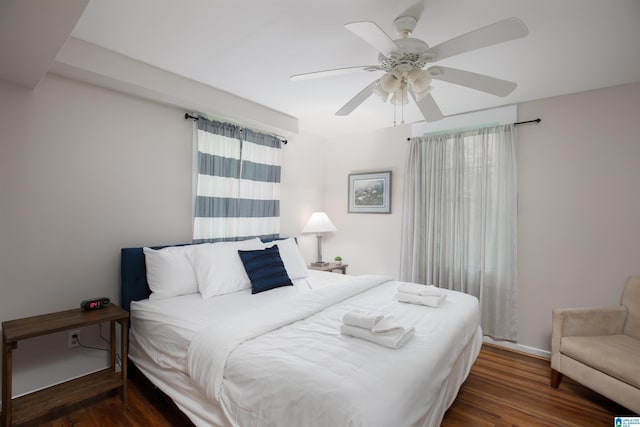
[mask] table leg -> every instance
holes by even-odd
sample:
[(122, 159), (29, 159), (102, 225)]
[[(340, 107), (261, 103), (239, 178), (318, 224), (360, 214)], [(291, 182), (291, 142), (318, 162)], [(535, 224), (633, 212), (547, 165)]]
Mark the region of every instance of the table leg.
[(121, 332), (121, 373), (123, 382), (122, 391), (122, 398), (123, 404), (127, 405), (127, 385), (128, 377), (127, 379), (128, 355), (128, 330), (129, 332), (128, 318), (120, 320)]
[(12, 350), (16, 347), (16, 343), (7, 343), (3, 336), (2, 353), (3, 360), (2, 367), (2, 427), (8, 427), (11, 425), (12, 405)]
[(111, 322), (110, 320), (110, 334), (111, 349), (110, 361), (111, 369), (115, 374), (116, 368), (116, 332), (115, 325), (116, 321), (112, 320)]

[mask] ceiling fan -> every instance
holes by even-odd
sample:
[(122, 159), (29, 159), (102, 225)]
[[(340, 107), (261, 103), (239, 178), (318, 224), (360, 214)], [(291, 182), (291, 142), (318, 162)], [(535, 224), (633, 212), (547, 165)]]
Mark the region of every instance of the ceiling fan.
[(383, 75), (364, 88), (335, 113), (338, 117), (349, 114), (373, 94), (380, 96), (384, 102), (388, 99), (395, 105), (407, 104), (409, 95), (413, 98), (426, 121), (438, 121), (444, 117), (440, 109), (431, 94), (431, 79), (441, 80), (503, 97), (511, 93), (518, 86), (513, 82), (467, 71), (436, 65), (424, 69), (427, 65), (452, 56), (526, 36), (529, 30), (520, 19), (511, 17), (467, 33), (432, 47), (422, 40), (410, 37), (419, 19), (409, 15), (402, 15), (394, 21), (393, 26), (400, 37), (394, 40), (373, 22), (368, 21), (348, 23), (345, 27), (373, 47), (379, 52), (378, 65), (360, 66), (326, 70), (294, 75), (290, 77), (292, 81), (337, 75), (355, 71), (384, 71)]

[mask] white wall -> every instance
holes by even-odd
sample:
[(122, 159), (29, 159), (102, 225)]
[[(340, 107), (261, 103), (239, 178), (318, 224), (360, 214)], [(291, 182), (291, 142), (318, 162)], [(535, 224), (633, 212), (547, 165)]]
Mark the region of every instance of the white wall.
[(2, 86), (2, 109), (11, 110), (14, 105), (23, 105), (22, 111), (14, 117), (1, 115), (3, 133), (18, 134), (2, 141), (3, 152), (2, 241), (3, 262), (1, 311), (4, 319), (77, 306), (84, 297), (104, 295), (118, 301), (119, 248), (144, 242), (149, 244), (189, 240), (191, 236), (191, 124), (183, 119), (181, 111), (54, 76), (47, 76), (34, 92), (20, 92), (9, 86)]
[(542, 119), (541, 125), (518, 127), (519, 227), (520, 342), (534, 347), (549, 349), (552, 307), (618, 305), (627, 275), (640, 275), (640, 133), (637, 126), (640, 121), (640, 84), (632, 84), (524, 103), (519, 106), (520, 120), (538, 117)]
[[(551, 308), (559, 306), (603, 305), (617, 304), (627, 275), (640, 275), (640, 134), (636, 125), (640, 119), (640, 83), (552, 98), (518, 105), (519, 120), (542, 118), (542, 124), (518, 126), (519, 232), (519, 257), (520, 345), (545, 350), (550, 349)], [(325, 240), (325, 259), (340, 254), (349, 265), (349, 272), (357, 274), (372, 272), (398, 277), (402, 194), (402, 177), (407, 150), (406, 138), (410, 132), (408, 127), (396, 127), (372, 133), (331, 139), (327, 142), (326, 209), (339, 230)], [(347, 177), (350, 172), (393, 170), (392, 215), (347, 214)]]
[[(327, 213), (338, 229), (336, 233), (329, 233), (324, 240), (323, 255), (325, 260), (331, 260), (339, 254), (348, 265), (348, 274), (386, 274), (395, 278), (399, 277), (401, 220), (404, 165), (408, 148), (407, 139), (410, 135), (411, 129), (409, 124), (341, 138), (335, 138), (327, 141), (327, 171), (325, 181), (325, 203)], [(349, 173), (387, 171), (392, 171), (391, 214), (348, 213), (348, 177)]]
[(299, 136), (289, 137), (287, 145), (283, 146), (283, 164), (281, 180), (281, 201), (280, 205), (281, 227), (281, 236), (296, 237), (305, 259), (309, 263), (315, 260), (316, 243), (314, 235), (301, 234), (301, 231), (312, 212), (325, 209), (324, 200), (324, 178), (326, 171), (325, 165), (326, 159), (326, 146), (323, 138), (304, 134)]

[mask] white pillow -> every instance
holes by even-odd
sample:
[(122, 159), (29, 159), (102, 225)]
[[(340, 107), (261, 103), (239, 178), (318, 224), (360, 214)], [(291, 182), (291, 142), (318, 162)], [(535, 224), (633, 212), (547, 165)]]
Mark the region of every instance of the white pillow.
[(273, 245), (277, 245), (279, 250), (280, 256), (283, 262), (288, 275), (291, 280), (308, 277), (308, 270), (304, 259), (294, 238), (287, 238), (289, 239), (277, 240), (265, 244), (266, 247), (272, 247)]
[(196, 247), (191, 245), (189, 246), (174, 246), (156, 250), (146, 247), (142, 248), (145, 258), (147, 281), (152, 292), (150, 299), (159, 299), (198, 292), (196, 276), (188, 255)]
[(259, 238), (249, 240), (228, 242), (220, 242), (203, 245), (191, 253), (191, 260), (196, 276), (199, 290), (203, 298), (235, 292), (251, 287), (251, 283), (238, 254), (237, 250), (249, 250), (264, 249), (264, 245)]

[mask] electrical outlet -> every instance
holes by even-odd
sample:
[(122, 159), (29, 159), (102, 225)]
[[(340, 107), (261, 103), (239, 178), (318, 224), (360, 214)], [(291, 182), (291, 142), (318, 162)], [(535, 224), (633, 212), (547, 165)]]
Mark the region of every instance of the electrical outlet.
[(80, 330), (73, 330), (68, 332), (68, 348), (75, 348), (80, 346)]

